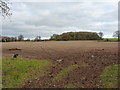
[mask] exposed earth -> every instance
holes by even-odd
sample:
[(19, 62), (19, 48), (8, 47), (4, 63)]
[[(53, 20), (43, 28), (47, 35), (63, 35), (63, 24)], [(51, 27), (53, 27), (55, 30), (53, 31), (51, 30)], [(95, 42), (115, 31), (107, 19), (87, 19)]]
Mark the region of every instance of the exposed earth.
[[(36, 59), (39, 60), (49, 60), (53, 62), (55, 64), (51, 67), (51, 72), (47, 75), (43, 77), (39, 77), (26, 83), (26, 84), (22, 86), (25, 88), (66, 88), (64, 87), (73, 88), (102, 88), (103, 86), (103, 84), (100, 78), (100, 76), (102, 73), (105, 67), (108, 66), (118, 64), (118, 43), (116, 42), (108, 42), (88, 41), (45, 41), (42, 42), (15, 42), (3, 43), (2, 46), (2, 57), (5, 58), (10, 58), (14, 55), (12, 54), (18, 54), (18, 58)], [(65, 68), (69, 67), (69, 66), (77, 64), (82, 64), (80, 63), (84, 63), (87, 65), (79, 67), (78, 67), (68, 73), (63, 79), (59, 80), (55, 79), (55, 78), (59, 72)], [(8, 49), (13, 49), (11, 48), (19, 49), (17, 50), (10, 50)]]

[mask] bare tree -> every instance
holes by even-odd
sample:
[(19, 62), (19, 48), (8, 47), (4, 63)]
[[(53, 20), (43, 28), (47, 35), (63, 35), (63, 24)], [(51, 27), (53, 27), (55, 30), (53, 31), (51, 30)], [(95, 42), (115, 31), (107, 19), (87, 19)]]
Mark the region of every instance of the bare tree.
[(15, 37), (10, 37), (10, 41), (13, 41), (11, 42), (17, 41), (17, 38)]
[(23, 41), (24, 40), (24, 36), (23, 35), (19, 35), (18, 37), (18, 41)]
[(113, 33), (113, 37), (118, 38), (120, 38), (120, 30), (118, 30)]
[(35, 41), (40, 41), (41, 39), (41, 37), (40, 36), (36, 36)]
[(53, 36), (51, 36), (51, 40), (56, 40), (56, 39), (58, 35), (59, 34), (53, 34)]
[(104, 32), (99, 32), (98, 35), (102, 38), (104, 34), (102, 33)]
[(9, 4), (10, 4), (9, 0), (0, 0), (0, 12), (3, 17), (7, 16), (11, 16), (12, 14), (10, 10), (10, 8)]

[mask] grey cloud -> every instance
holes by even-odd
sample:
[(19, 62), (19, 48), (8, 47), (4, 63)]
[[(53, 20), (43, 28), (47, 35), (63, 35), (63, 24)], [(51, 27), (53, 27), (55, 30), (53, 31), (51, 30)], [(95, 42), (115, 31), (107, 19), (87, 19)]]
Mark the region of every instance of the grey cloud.
[(29, 38), (32, 38), (39, 34), (40, 35), (43, 37), (50, 37), (53, 33), (59, 34), (66, 31), (77, 31), (86, 30), (95, 31), (97, 32), (102, 31), (108, 36), (107, 34), (111, 35), (117, 28), (117, 23), (113, 23), (116, 22), (117, 22), (117, 15), (116, 4), (108, 3), (91, 3), (93, 2), (85, 3), (44, 3), (40, 3), (36, 2), (38, 3), (13, 3), (13, 15), (11, 18), (12, 22), (10, 23), (9, 24), (9, 20), (3, 23), (3, 35), (14, 36), (21, 34), (22, 34)]

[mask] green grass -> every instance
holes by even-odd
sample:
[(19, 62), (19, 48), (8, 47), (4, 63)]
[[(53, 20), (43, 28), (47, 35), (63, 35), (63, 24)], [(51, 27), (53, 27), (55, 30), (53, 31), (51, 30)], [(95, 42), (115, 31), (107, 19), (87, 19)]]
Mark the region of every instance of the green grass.
[(41, 77), (49, 73), (48, 68), (53, 64), (49, 61), (45, 60), (35, 60), (19, 59), (3, 59), (2, 64), (3, 78), (2, 76), (3, 80), (3, 88), (19, 88), (29, 80), (31, 80), (39, 76), (40, 77)]
[(66, 78), (70, 72), (74, 70), (79, 67), (85, 67), (89, 65), (85, 63), (80, 63), (82, 64), (75, 64), (68, 67), (60, 71), (55, 77), (53, 81), (60, 81), (62, 79)]
[(108, 38), (104, 38), (103, 41), (107, 41), (107, 40), (108, 39), (108, 41), (112, 42), (118, 42), (118, 38)]
[[(120, 67), (120, 65), (112, 65), (105, 68), (105, 69), (100, 77), (103, 83), (105, 89), (106, 88), (114, 88), (118, 87), (118, 67)], [(119, 72), (120, 74), (120, 71)]]

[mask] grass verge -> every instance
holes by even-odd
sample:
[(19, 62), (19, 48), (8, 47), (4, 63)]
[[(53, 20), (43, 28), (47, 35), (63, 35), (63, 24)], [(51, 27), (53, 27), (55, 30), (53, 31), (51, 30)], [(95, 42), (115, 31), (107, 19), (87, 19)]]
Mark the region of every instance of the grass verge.
[(118, 73), (118, 67), (120, 68), (120, 65), (112, 65), (107, 67), (106, 67), (101, 76), (100, 77), (103, 83), (105, 89), (106, 88), (117, 88), (118, 86), (118, 74), (119, 72), (120, 74), (120, 70)]
[(26, 81), (33, 79), (39, 76), (41, 76), (41, 77), (49, 73), (48, 68), (53, 64), (49, 61), (45, 60), (35, 60), (19, 59), (3, 59), (2, 64), (3, 78), (2, 76), (3, 80), (2, 78), (3, 82), (3, 88), (19, 88), (24, 84), (25, 84)]

